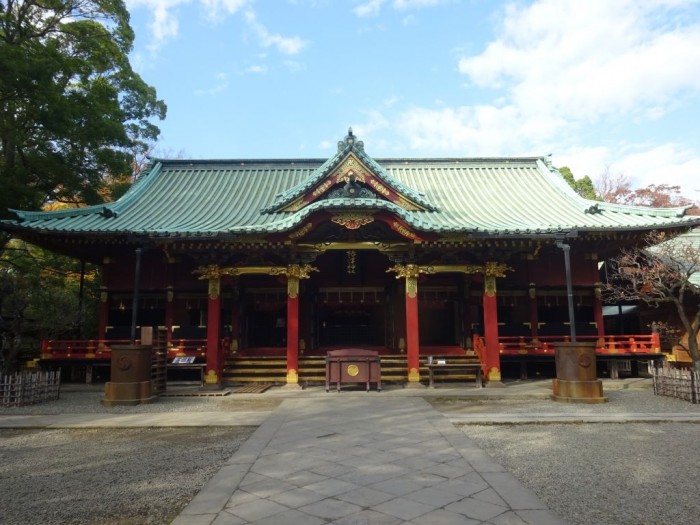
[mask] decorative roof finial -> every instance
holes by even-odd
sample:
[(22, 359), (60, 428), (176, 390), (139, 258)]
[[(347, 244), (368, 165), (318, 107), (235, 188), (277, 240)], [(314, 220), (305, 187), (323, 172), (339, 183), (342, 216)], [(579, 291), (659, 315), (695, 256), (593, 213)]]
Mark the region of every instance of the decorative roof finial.
[(348, 133), (344, 139), (344, 140), (338, 142), (338, 150), (339, 152), (343, 150), (348, 146), (355, 147), (360, 150), (364, 150), (364, 145), (362, 141), (357, 141), (352, 129), (352, 127), (348, 127)]

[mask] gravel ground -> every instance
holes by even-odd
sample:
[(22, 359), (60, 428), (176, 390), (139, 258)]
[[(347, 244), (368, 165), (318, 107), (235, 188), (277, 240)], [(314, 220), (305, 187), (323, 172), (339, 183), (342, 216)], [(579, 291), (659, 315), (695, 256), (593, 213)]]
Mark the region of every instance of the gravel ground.
[[(463, 432), (537, 494), (548, 507), (572, 525), (659, 525), (700, 524), (700, 498), (697, 493), (700, 482), (700, 425), (693, 423), (599, 423), (583, 424), (464, 425)], [(611, 402), (603, 405), (572, 405), (541, 401), (519, 401), (472, 403), (448, 400), (435, 403), (454, 413), (578, 413), (700, 413), (700, 406), (675, 399), (656, 396), (649, 390), (606, 392)]]
[[(251, 427), (228, 428), (174, 428), (59, 430), (0, 430), (0, 524), (86, 524), (113, 525), (168, 524), (205, 483), (254, 431)], [(462, 426), (464, 432), (530, 488), (555, 512), (573, 525), (700, 524), (700, 498), (696, 497), (700, 474), (700, 425), (687, 423), (607, 424), (474, 425)], [(478, 401), (452, 397), (429, 397), (429, 401), (444, 413), (574, 413), (578, 414), (615, 413), (700, 413), (700, 406), (669, 398), (654, 396), (650, 389), (609, 391), (610, 403), (601, 405), (571, 405), (542, 400)], [(18, 409), (0, 408), (0, 417), (4, 414), (125, 413), (252, 410), (272, 410), (281, 402), (281, 398), (255, 397), (160, 398), (157, 403), (132, 407), (102, 407), (98, 401), (104, 396), (101, 386), (67, 385), (58, 401)]]
[(254, 431), (252, 427), (230, 428), (160, 429), (16, 430), (0, 430), (0, 492), (2, 498), (0, 523), (7, 525), (86, 524), (116, 525), (165, 524), (171, 522), (205, 483)]
[(700, 479), (700, 425), (688, 423), (632, 424), (611, 424), (468, 426), (463, 427), (464, 433), (537, 494), (546, 505), (571, 525), (661, 525), (700, 524), (700, 499), (697, 492)]

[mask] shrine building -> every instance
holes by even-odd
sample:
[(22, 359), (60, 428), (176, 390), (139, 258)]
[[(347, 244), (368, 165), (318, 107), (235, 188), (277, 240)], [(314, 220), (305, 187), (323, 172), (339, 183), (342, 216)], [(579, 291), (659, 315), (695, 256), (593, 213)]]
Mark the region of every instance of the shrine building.
[[(194, 355), (206, 365), (206, 382), (216, 386), (232, 379), (244, 359), (276, 359), (284, 363), (281, 381), (293, 385), (305, 380), (304, 361), (338, 348), (366, 348), (402, 362), (401, 380), (412, 384), (425, 380), (425, 356), (472, 355), (480, 361), (486, 382), (499, 383), (504, 363), (553, 358), (553, 345), (572, 336), (595, 341), (599, 356), (658, 354), (659, 342), (651, 333), (605, 334), (599, 264), (626, 246), (638, 243), (646, 232), (659, 229), (679, 231), (700, 223), (700, 217), (685, 216), (686, 208), (656, 209), (590, 201), (573, 192), (546, 157), (502, 158), (373, 159), (350, 129), (330, 159), (153, 160), (147, 170), (120, 200), (108, 204), (49, 212), (14, 211), (16, 219), (0, 222), (0, 228), (31, 243), (103, 267), (98, 333), (91, 341), (45, 341), (41, 360), (108, 360), (110, 343), (128, 340), (134, 317), (140, 326), (164, 326), (172, 355)], [(565, 261), (568, 257), (575, 318), (571, 325)]]

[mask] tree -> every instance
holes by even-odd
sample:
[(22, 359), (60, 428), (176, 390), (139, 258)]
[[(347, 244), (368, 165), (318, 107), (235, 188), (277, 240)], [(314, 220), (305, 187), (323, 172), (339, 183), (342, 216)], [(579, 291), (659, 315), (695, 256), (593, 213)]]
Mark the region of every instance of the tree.
[(607, 169), (596, 182), (595, 187), (597, 193), (603, 201), (613, 203), (654, 207), (674, 207), (693, 206), (687, 213), (692, 214), (700, 214), (697, 204), (682, 195), (680, 186), (667, 184), (652, 184), (643, 188), (632, 189), (632, 182), (630, 178), (623, 174), (612, 175)]
[(700, 327), (700, 288), (692, 279), (693, 274), (700, 271), (700, 249), (680, 236), (674, 237), (664, 232), (655, 231), (647, 235), (642, 246), (623, 250), (620, 255), (611, 261), (611, 270), (608, 275), (610, 280), (605, 286), (606, 299), (613, 301), (642, 301), (653, 307), (668, 305), (672, 306), (688, 336), (688, 349), (695, 370), (700, 372), (700, 357), (697, 338)]
[(0, 260), (0, 369), (11, 372), (20, 357), (35, 357), (42, 339), (59, 337), (78, 338), (94, 337), (96, 330), (99, 291), (97, 269), (89, 264), (86, 268), (81, 294), (81, 267), (78, 261), (46, 251), (19, 240), (12, 240), (7, 246)]
[(130, 173), (134, 156), (156, 140), (160, 130), (150, 120), (165, 118), (166, 106), (157, 96), (155, 89), (147, 84), (132, 70), (128, 57), (134, 37), (123, 0), (1, 0), (0, 5), (0, 157), (0, 219), (7, 214), (7, 208), (39, 208), (48, 201), (94, 204), (102, 201), (101, 192), (106, 176), (118, 177)]
[(585, 176), (580, 179), (575, 179), (570, 168), (566, 167), (562, 167), (558, 169), (562, 177), (572, 189), (582, 197), (592, 200), (599, 200), (592, 181), (589, 176)]

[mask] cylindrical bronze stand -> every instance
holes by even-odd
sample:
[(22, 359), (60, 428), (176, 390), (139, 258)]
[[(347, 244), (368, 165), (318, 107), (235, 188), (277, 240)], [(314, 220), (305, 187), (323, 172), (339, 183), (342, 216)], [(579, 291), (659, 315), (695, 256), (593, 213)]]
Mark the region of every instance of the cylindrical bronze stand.
[(153, 402), (154, 398), (151, 377), (152, 355), (152, 347), (148, 345), (114, 345), (111, 351), (111, 381), (105, 384), (105, 396), (101, 403), (106, 406), (127, 405), (134, 405)]
[(559, 343), (555, 348), (556, 377), (553, 381), (553, 392), (552, 399), (559, 402), (580, 403), (587, 403), (591, 404), (608, 402), (608, 400), (603, 394), (602, 380), (597, 379), (596, 366), (595, 343), (583, 342), (569, 342), (567, 343)]

